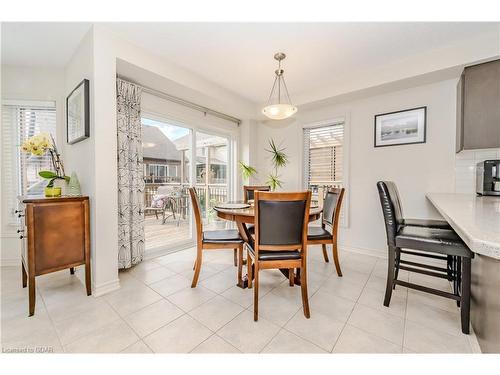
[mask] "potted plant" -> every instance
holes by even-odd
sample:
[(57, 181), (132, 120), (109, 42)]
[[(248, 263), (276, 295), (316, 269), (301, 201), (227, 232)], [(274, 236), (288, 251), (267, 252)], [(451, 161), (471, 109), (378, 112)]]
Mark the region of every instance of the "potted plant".
[(56, 197), (61, 196), (61, 187), (55, 187), (54, 182), (59, 179), (69, 182), (70, 177), (65, 175), (64, 171), (64, 167), (56, 146), (53, 137), (47, 133), (41, 133), (27, 139), (21, 146), (21, 150), (26, 153), (30, 154), (35, 157), (40, 157), (48, 153), (50, 154), (54, 171), (46, 170), (40, 171), (39, 175), (43, 178), (50, 180), (45, 188), (45, 197)]
[(245, 162), (239, 161), (239, 167), (242, 178), (244, 183), (248, 184), (251, 177), (257, 174), (257, 170), (253, 167), (244, 163)]
[(271, 187), (272, 191), (275, 191), (278, 187), (281, 188), (283, 183), (279, 178), (278, 172), (281, 168), (285, 167), (288, 163), (288, 157), (285, 153), (285, 148), (281, 148), (276, 145), (273, 139), (269, 139), (269, 149), (265, 150), (270, 153), (272, 158), (273, 170), (268, 176), (267, 184)]

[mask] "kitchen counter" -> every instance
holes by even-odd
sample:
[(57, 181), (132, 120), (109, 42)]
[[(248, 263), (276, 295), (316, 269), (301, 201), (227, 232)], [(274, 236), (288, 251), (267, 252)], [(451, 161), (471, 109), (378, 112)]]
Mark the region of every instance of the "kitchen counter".
[(500, 197), (490, 196), (476, 196), (472, 194), (432, 193), (428, 193), (427, 197), (443, 217), (452, 227), (473, 252), (500, 260)]
[(467, 245), (476, 255), (472, 261), (471, 292), (471, 323), (482, 351), (488, 353), (500, 353), (500, 295), (498, 291), (500, 287), (500, 197), (490, 196), (476, 196), (472, 194), (454, 194), (430, 193), (426, 196)]

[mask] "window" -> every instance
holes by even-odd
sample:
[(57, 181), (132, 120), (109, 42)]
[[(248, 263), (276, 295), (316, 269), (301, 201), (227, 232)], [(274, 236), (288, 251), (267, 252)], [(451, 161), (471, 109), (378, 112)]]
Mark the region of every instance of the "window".
[(313, 200), (322, 200), (322, 193), (326, 187), (339, 186), (343, 186), (343, 152), (344, 130), (344, 122), (338, 122), (328, 125), (310, 128), (304, 128), (304, 172), (305, 188), (310, 189), (313, 193)]
[(47, 181), (39, 176), (38, 172), (42, 170), (53, 170), (50, 155), (45, 155), (41, 157), (36, 157), (20, 152), (20, 146), (26, 139), (43, 132), (47, 132), (55, 138), (56, 130), (56, 113), (55, 102), (23, 102), (5, 101), (2, 106), (2, 130), (3, 170), (4, 176), (10, 188), (6, 193), (7, 198), (6, 203), (12, 215), (17, 206), (16, 195), (42, 195)]

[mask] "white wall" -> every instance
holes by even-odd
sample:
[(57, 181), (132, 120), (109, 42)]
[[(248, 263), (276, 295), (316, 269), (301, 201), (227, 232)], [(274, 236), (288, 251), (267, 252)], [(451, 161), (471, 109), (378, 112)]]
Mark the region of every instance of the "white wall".
[[(293, 122), (273, 124), (259, 124), (257, 148), (258, 156), (258, 169), (261, 173), (270, 170), (270, 164), (266, 154), (262, 151), (271, 137), (286, 147), (290, 160), (289, 166), (283, 170), (284, 190), (293, 190), (302, 189), (302, 126), (320, 121), (343, 117), (347, 118), (346, 127), (350, 128), (350, 142), (348, 146), (350, 161), (349, 170), (350, 178), (347, 197), (349, 201), (349, 228), (340, 228), (340, 244), (346, 248), (371, 251), (382, 255), (386, 248), (386, 241), (382, 215), (376, 185), (377, 180), (393, 180), (398, 184), (403, 202), (404, 214), (408, 217), (424, 218), (440, 217), (425, 197), (426, 192), (454, 192), (455, 128), (456, 86), (458, 78), (370, 97), (336, 105), (331, 105), (303, 111), (299, 110), (296, 118)], [(423, 144), (373, 148), (374, 115), (418, 106), (427, 106), (427, 142)]]
[(465, 150), (456, 154), (455, 161), (455, 193), (461, 193), (476, 194), (476, 169), (477, 163), (487, 160), (496, 159), (500, 159), (500, 148), (496, 149), (492, 148), (493, 149), (469, 150)]
[[(64, 109), (64, 69), (55, 68), (23, 67), (2, 65), (1, 69), (2, 81), (2, 100), (6, 99), (15, 100), (54, 101), (56, 104), (56, 120), (58, 124), (63, 123)], [(12, 225), (7, 224), (9, 211), (2, 209), (1, 248), (1, 259), (3, 265), (19, 265), (20, 255), (20, 244), (19, 235), (16, 233), (17, 227)], [(56, 135), (56, 142), (60, 148), (64, 143), (64, 135), (61, 126)], [(9, 181), (2, 179), (3, 186), (11, 185), (17, 183), (14, 181)], [(5, 207), (5, 196), (2, 194), (2, 207)], [(1, 191), (6, 191), (4, 187)]]
[(154, 74), (155, 78), (165, 78), (176, 84), (164, 87), (168, 93), (241, 118), (245, 118), (245, 114), (253, 111), (253, 107), (233, 94), (217, 86), (190, 73), (171, 65), (164, 60), (142, 49), (120, 39), (99, 26), (93, 26), (82, 42), (66, 70), (66, 87), (68, 91), (84, 78), (89, 78), (91, 82), (91, 135), (89, 139), (75, 145), (65, 147), (65, 156), (70, 169), (76, 171), (83, 182), (82, 191), (90, 196), (91, 202), (92, 256), (94, 295), (100, 295), (119, 287), (117, 263), (118, 250), (117, 197), (117, 147), (116, 124), (116, 86), (117, 60), (124, 61)]

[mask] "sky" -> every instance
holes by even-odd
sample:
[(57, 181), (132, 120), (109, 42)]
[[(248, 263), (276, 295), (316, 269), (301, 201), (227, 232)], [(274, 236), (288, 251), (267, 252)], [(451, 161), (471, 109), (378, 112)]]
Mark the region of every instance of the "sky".
[(172, 125), (162, 122), (146, 118), (142, 118), (142, 124), (151, 126), (155, 126), (159, 128), (171, 141), (178, 139), (188, 134), (189, 134), (189, 129), (184, 128)]

